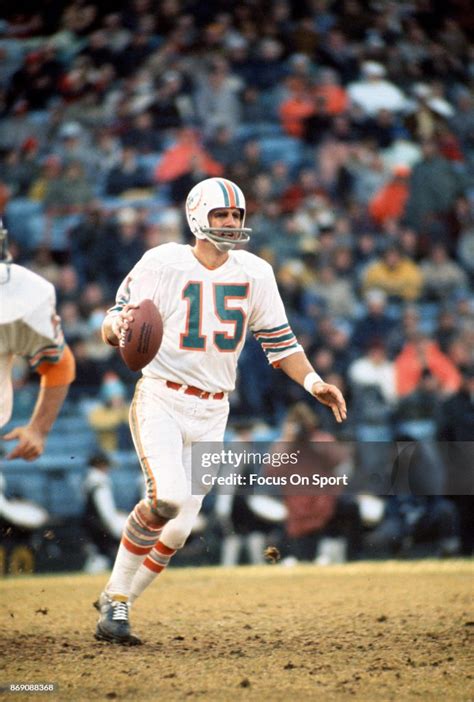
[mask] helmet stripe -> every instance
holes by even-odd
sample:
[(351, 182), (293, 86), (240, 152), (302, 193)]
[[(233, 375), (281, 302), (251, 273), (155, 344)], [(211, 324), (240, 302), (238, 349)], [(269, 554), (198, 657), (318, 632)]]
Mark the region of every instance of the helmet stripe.
[(230, 206), (229, 201), (229, 196), (227, 188), (225, 186), (223, 181), (219, 180), (217, 180), (217, 182), (221, 189), (224, 197), (224, 201), (225, 207), (229, 207)]
[(235, 206), (239, 208), (241, 207), (238, 192), (237, 187), (231, 182), (229, 182), (230, 187), (231, 186), (234, 193), (236, 203)]
[(218, 182), (221, 187), (225, 188), (227, 194), (227, 198), (224, 194), (225, 199), (226, 207), (236, 207), (236, 193), (230, 182), (221, 178)]

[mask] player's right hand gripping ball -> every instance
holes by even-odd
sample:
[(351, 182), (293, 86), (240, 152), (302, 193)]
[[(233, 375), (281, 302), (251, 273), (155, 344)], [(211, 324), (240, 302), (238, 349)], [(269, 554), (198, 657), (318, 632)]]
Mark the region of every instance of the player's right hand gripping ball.
[(144, 299), (133, 312), (134, 320), (130, 324), (128, 329), (120, 341), (120, 352), (123, 359), (130, 370), (135, 371), (139, 371), (151, 362), (157, 353), (161, 344), (163, 333), (163, 324), (161, 316), (157, 308), (151, 299)]

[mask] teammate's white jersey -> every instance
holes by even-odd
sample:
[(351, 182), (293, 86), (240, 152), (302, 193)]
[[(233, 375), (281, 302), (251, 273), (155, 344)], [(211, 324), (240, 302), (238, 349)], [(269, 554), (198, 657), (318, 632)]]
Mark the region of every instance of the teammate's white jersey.
[(274, 363), (301, 349), (289, 325), (271, 266), (257, 256), (242, 250), (230, 251), (227, 261), (216, 269), (208, 269), (197, 260), (190, 246), (173, 243), (168, 243), (149, 250), (134, 267), (119, 288), (115, 306), (108, 312), (119, 311), (128, 303), (137, 303), (146, 298), (152, 299), (159, 310), (163, 320), (164, 330), (162, 345), (154, 360), (142, 370), (144, 375), (198, 387), (209, 392), (232, 391), (235, 385), (237, 360), (244, 345), (247, 329), (251, 330), (260, 343), (270, 363)]
[(64, 342), (60, 321), (55, 309), (56, 297), (53, 285), (38, 275), (18, 265), (0, 263), (0, 427), (10, 419), (12, 404), (11, 370), (14, 356), (19, 355), (26, 358), (33, 369), (44, 361), (53, 363), (59, 360), (63, 352)]

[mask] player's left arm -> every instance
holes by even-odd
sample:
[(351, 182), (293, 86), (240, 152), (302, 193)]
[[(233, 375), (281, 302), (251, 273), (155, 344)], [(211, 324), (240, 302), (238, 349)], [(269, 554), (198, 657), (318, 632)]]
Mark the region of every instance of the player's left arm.
[(45, 362), (41, 363), (36, 370), (41, 376), (41, 382), (38, 397), (31, 417), (27, 425), (17, 427), (2, 437), (6, 441), (18, 439), (18, 443), (12, 451), (7, 455), (7, 459), (21, 458), (25, 460), (31, 461), (39, 457), (43, 452), (47, 435), (51, 429), (68, 393), (69, 387), (75, 377), (75, 362), (72, 352), (66, 344), (59, 361), (55, 363)]
[(311, 365), (303, 351), (298, 351), (278, 361), (278, 366), (293, 380), (302, 386), (321, 403), (330, 407), (337, 421), (341, 422), (345, 420), (347, 416), (347, 410), (344, 398), (340, 390), (334, 385), (326, 383), (321, 379)]

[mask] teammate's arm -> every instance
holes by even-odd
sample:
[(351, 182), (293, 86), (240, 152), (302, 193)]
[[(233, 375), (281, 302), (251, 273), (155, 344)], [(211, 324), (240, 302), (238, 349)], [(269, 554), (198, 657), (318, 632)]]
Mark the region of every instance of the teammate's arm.
[(68, 346), (65, 347), (60, 360), (56, 363), (43, 362), (36, 370), (41, 376), (41, 382), (38, 397), (30, 421), (26, 425), (17, 427), (2, 437), (6, 441), (17, 439), (19, 444), (7, 455), (7, 459), (21, 458), (30, 461), (35, 459), (43, 453), (46, 438), (54, 423), (67, 395), (69, 387), (75, 376), (75, 363), (73, 355)]
[[(303, 351), (298, 351), (278, 361), (278, 365), (290, 378), (304, 387), (321, 403), (330, 407), (337, 421), (341, 422), (346, 419), (347, 415), (346, 403), (340, 390), (334, 385), (326, 383), (317, 375)], [(314, 374), (314, 378), (310, 374)]]

